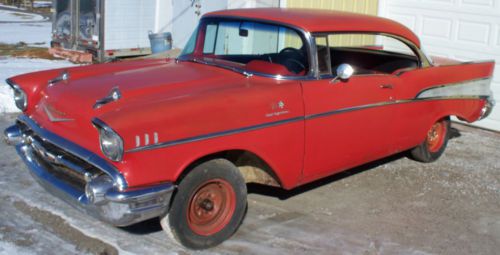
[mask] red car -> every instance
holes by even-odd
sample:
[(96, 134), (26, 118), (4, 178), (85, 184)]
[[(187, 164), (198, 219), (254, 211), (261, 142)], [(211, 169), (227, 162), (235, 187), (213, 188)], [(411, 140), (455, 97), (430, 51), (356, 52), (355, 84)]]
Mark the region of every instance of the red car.
[(7, 80), (15, 93), (15, 102), (23, 112), (14, 125), (5, 131), (6, 141), (15, 146), (36, 179), (49, 191), (99, 219), (117, 226), (124, 226), (160, 216), (164, 229), (171, 232), (185, 246), (196, 250), (214, 246), (231, 237), (242, 221), (247, 205), (247, 183), (257, 183), (290, 189), (365, 163), (405, 151), (417, 161), (431, 162), (439, 158), (445, 149), (449, 135), (451, 115), (470, 122), (486, 118), (494, 105), (490, 86), (494, 62), (460, 62), (447, 59), (431, 59), (422, 51), (419, 38), (407, 28), (393, 21), (377, 17), (329, 11), (284, 9), (247, 9), (215, 12), (205, 15), (178, 59), (130, 61), (46, 71), (17, 76)]

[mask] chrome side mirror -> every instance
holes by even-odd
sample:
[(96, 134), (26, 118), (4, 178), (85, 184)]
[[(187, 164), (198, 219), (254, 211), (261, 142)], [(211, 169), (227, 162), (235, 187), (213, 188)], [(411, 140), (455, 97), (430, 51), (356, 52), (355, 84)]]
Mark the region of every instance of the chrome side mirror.
[(332, 80), (330, 83), (332, 83), (338, 80), (338, 79), (343, 80), (349, 80), (352, 76), (354, 74), (354, 70), (352, 66), (348, 64), (340, 64), (336, 70), (336, 72), (337, 76), (333, 79)]

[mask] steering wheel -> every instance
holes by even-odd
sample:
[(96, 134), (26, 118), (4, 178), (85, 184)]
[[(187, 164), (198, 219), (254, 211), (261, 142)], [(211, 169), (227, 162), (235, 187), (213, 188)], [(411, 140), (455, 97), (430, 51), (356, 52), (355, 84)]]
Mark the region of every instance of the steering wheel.
[(304, 64), (303, 61), (305, 58), (303, 53), (301, 50), (290, 47), (289, 47), (282, 49), (278, 54), (277, 58), (277, 62), (283, 65), (290, 71), (296, 74), (300, 73), (301, 72), (306, 69)]
[(295, 59), (291, 58), (287, 59), (283, 63), (288, 70), (296, 74), (298, 74), (304, 70), (305, 70), (305, 65), (301, 62)]

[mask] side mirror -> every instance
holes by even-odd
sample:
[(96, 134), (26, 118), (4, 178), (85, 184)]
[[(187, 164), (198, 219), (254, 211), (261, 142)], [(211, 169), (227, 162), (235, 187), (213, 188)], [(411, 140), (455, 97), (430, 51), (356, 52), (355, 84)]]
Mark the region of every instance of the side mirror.
[(349, 80), (352, 76), (354, 74), (354, 70), (352, 66), (348, 64), (340, 64), (336, 70), (336, 72), (337, 76), (329, 83), (332, 83), (339, 79), (342, 80)]

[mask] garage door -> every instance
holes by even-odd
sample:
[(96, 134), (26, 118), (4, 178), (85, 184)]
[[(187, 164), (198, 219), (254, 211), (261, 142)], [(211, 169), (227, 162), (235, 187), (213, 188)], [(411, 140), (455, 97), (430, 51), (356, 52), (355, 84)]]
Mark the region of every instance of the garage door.
[[(493, 59), (497, 62), (492, 87), (496, 100), (500, 102), (500, 0), (422, 0), (418, 1), (412, 0), (380, 0), (379, 15), (401, 22), (417, 33), (421, 39), (425, 50), (431, 55), (449, 57), (465, 61), (476, 60), (488, 60)], [(478, 126), (494, 130), (500, 131), (500, 103), (489, 118), (473, 124)]]

